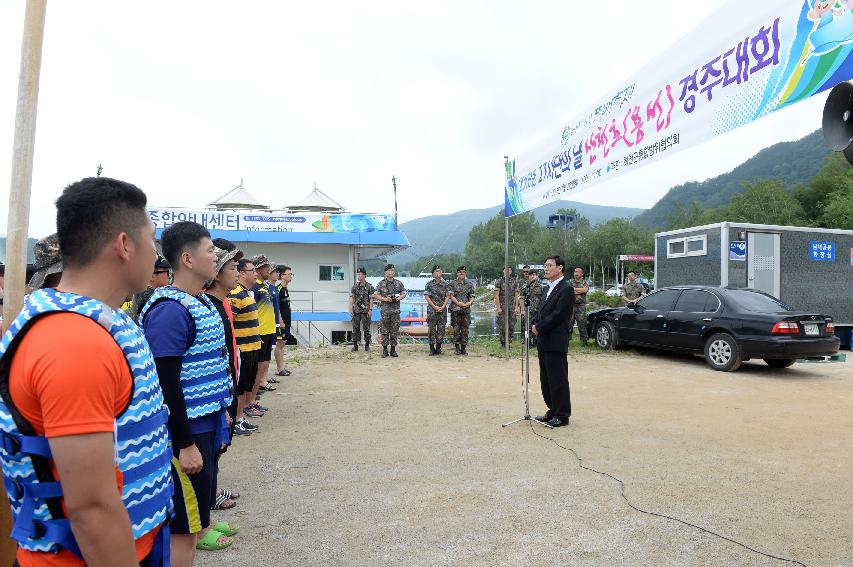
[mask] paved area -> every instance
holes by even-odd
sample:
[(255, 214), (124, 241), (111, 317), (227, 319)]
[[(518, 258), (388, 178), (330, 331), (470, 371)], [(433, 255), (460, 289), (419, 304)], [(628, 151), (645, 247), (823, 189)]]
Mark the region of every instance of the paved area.
[[(262, 401), (273, 410), (259, 422), (262, 432), (240, 440), (222, 460), (222, 485), (244, 493), (236, 510), (213, 514), (243, 526), (233, 548), (220, 552), (199, 552), (198, 565), (409, 565), (413, 566), (498, 565), (787, 565), (676, 522), (635, 512), (625, 504), (616, 482), (580, 468), (572, 454), (534, 433), (528, 423), (501, 429), (501, 424), (523, 414), (519, 362), (484, 356), (428, 358), (422, 348), (404, 347), (398, 360), (338, 351), (293, 365), (294, 375)], [(698, 357), (628, 351), (615, 354), (572, 356), (570, 362), (573, 414), (570, 426), (551, 431), (537, 425), (535, 431), (575, 450), (585, 464), (624, 480), (626, 496), (641, 509), (676, 516), (767, 553), (811, 565), (853, 565), (853, 363), (799, 364), (782, 372), (752, 361), (733, 374), (714, 372)], [(531, 383), (532, 414), (544, 411), (535, 371)]]

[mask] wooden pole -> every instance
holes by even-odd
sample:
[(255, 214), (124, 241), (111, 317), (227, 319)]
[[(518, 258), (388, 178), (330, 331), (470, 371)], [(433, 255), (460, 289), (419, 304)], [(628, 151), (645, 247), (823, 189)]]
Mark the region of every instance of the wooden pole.
[[(25, 286), (30, 203), (39, 83), (46, 10), (46, 0), (27, 0), (23, 32), (16, 113), (7, 231), (7, 242), (3, 313), (3, 331), (7, 328), (12, 319), (19, 313), (23, 305)], [(9, 537), (0, 537), (0, 564), (9, 565), (15, 560), (15, 543)], [(10, 534), (12, 525), (10, 508), (2, 503), (0, 507), (0, 534)], [(0, 500), (6, 501), (5, 491), (1, 491)]]
[(27, 0), (21, 54), (12, 165), (7, 232), (6, 264), (4, 292), (3, 330), (22, 309), (25, 286), (30, 203), (39, 83), (46, 8), (46, 0)]

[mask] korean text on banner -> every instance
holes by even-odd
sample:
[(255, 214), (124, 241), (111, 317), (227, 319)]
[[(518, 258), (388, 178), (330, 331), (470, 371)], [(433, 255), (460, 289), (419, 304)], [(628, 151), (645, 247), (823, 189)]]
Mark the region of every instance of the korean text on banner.
[(770, 0), (762, 2), (731, 1), (630, 79), (624, 82), (586, 113), (581, 114), (530, 151), (512, 159), (505, 191), (506, 216), (520, 214), (625, 173), (731, 130), (853, 78), (853, 3), (846, 1), (818, 2), (814, 0)]
[(292, 214), (281, 212), (247, 211), (194, 210), (171, 208), (149, 208), (148, 212), (156, 229), (163, 229), (177, 222), (184, 221), (197, 222), (209, 230), (269, 232), (314, 232), (357, 233), (395, 230), (394, 215), (340, 213), (342, 214), (312, 213), (296, 213)]

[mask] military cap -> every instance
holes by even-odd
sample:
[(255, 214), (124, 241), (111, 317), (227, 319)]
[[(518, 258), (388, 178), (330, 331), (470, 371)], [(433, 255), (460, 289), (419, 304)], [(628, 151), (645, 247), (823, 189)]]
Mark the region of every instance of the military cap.
[(254, 265), (256, 269), (265, 266), (271, 266), (270, 262), (266, 256), (262, 254), (254, 255), (251, 260)]
[(35, 263), (36, 271), (29, 283), (29, 287), (33, 289), (38, 289), (42, 287), (47, 276), (63, 271), (62, 257), (57, 235), (58, 234), (54, 233), (37, 241), (33, 248), (33, 253), (36, 261)]
[(395, 268), (394, 264), (389, 263), (384, 267), (384, 271), (387, 271), (391, 269), (395, 269)]

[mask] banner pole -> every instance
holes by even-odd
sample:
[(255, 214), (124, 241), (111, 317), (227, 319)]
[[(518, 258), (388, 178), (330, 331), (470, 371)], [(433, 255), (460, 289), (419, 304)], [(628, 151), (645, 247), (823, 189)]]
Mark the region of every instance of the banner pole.
[[(7, 229), (6, 265), (3, 306), (3, 332), (22, 309), (25, 288), (30, 202), (40, 72), (45, 21), (46, 0), (28, 0), (26, 4), (19, 76)], [(9, 565), (15, 561), (16, 544), (10, 537), (2, 537), (0, 541), (0, 564)], [(9, 534), (12, 530), (12, 521), (10, 507), (0, 504), (0, 534)], [(0, 500), (6, 501), (5, 491), (0, 485)]]
[[(504, 327), (503, 331), (505, 342), (505, 356), (509, 360), (510, 352), (509, 321), (510, 310), (509, 312), (509, 275), (505, 268), (509, 265), (509, 218), (505, 213), (505, 245), (504, 268), (503, 272), (504, 278), (504, 300), (503, 304), (504, 318)], [(510, 173), (508, 156), (504, 156), (505, 164), (505, 172), (508, 180)]]

